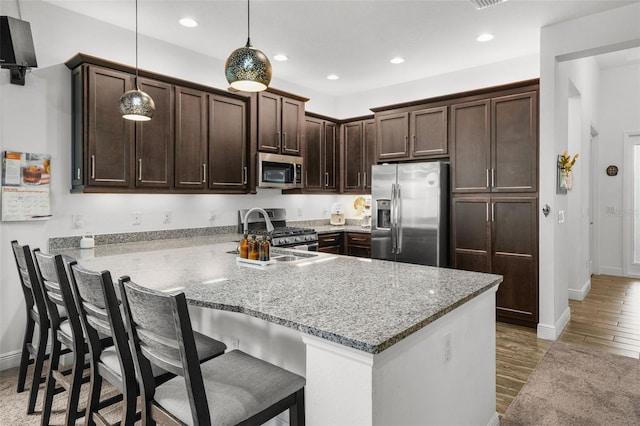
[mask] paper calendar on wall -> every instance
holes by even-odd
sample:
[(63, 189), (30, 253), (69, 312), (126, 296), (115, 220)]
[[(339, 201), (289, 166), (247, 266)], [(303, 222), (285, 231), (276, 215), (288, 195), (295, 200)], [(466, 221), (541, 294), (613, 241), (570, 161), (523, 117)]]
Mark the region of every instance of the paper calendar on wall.
[(4, 151), (2, 155), (2, 183), (1, 188), (2, 192), (1, 205), (2, 213), (1, 217), (2, 221), (26, 221), (47, 219), (51, 216), (50, 199), (50, 155), (46, 154), (27, 153)]

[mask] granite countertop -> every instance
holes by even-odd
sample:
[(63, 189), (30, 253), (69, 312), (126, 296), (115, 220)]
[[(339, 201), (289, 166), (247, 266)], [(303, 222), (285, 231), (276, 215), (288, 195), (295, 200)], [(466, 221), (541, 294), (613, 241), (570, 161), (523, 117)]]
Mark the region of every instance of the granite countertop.
[(236, 265), (236, 255), (227, 252), (237, 249), (236, 234), (229, 234), (146, 242), (104, 245), (91, 249), (65, 249), (57, 251), (77, 258), (80, 264), (92, 270), (109, 270), (114, 280), (126, 274), (137, 284), (165, 291), (184, 291), (188, 302), (192, 305), (243, 313), (372, 354), (379, 353), (457, 307), (500, 283), (502, 276), (321, 253), (312, 259), (293, 262), (279, 262), (264, 271)]
[(349, 232), (362, 233), (371, 234), (371, 227), (364, 227), (360, 225), (352, 225), (346, 224), (344, 225), (325, 225), (315, 226), (314, 228), (318, 234), (324, 234), (336, 232)]

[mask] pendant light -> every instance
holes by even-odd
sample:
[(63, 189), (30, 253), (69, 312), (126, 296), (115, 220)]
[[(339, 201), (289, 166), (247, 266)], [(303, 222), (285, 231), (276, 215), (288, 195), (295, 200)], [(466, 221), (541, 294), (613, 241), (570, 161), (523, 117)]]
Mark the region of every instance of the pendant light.
[(135, 121), (147, 121), (152, 119), (155, 109), (155, 105), (153, 99), (146, 93), (139, 89), (138, 78), (138, 0), (135, 1), (136, 19), (135, 31), (136, 35), (136, 52), (135, 85), (136, 89), (125, 92), (121, 97), (119, 103), (119, 109), (124, 119)]
[(242, 91), (251, 92), (256, 92), (265, 90), (268, 86), (271, 80), (272, 71), (270, 62), (267, 56), (261, 51), (252, 47), (250, 40), (250, 17), (249, 0), (247, 0), (247, 28), (248, 36), (246, 45), (233, 51), (227, 59), (225, 65), (225, 75), (232, 88)]

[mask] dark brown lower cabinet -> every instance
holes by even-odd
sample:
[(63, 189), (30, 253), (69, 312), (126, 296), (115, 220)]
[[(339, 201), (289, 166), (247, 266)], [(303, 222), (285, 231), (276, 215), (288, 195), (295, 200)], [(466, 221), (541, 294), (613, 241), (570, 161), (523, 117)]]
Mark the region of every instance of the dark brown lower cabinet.
[(354, 232), (346, 232), (346, 253), (348, 256), (352, 256), (370, 258), (371, 256), (371, 238), (370, 234)]
[(343, 232), (335, 232), (337, 233), (323, 234), (318, 234), (318, 242), (319, 246), (318, 251), (326, 253), (343, 254)]
[(538, 256), (537, 237), (538, 233), (537, 212), (537, 198), (522, 196), (479, 196), (456, 196), (452, 200), (452, 263), (455, 268), (460, 269), (498, 274), (503, 276), (503, 281), (500, 285), (496, 297), (497, 319), (503, 321), (533, 327), (538, 324)]

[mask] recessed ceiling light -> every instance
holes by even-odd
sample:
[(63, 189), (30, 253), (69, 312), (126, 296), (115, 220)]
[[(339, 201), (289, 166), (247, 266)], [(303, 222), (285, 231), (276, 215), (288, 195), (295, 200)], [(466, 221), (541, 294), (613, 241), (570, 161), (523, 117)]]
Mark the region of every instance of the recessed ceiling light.
[(395, 57), (389, 60), (393, 64), (400, 64), (404, 62), (404, 59), (401, 57)]
[(288, 60), (288, 56), (284, 54), (276, 54), (274, 57), (275, 60), (278, 61), (286, 61)]
[(492, 40), (495, 37), (491, 34), (487, 33), (483, 34), (482, 34), (477, 37), (476, 40), (480, 42), (484, 42)]
[(335, 80), (339, 79), (339, 76), (335, 74), (331, 74), (326, 77), (329, 80)]
[(186, 18), (181, 18), (179, 21), (180, 24), (186, 27), (192, 28), (197, 26), (199, 24), (195, 20), (191, 18), (185, 17)]

